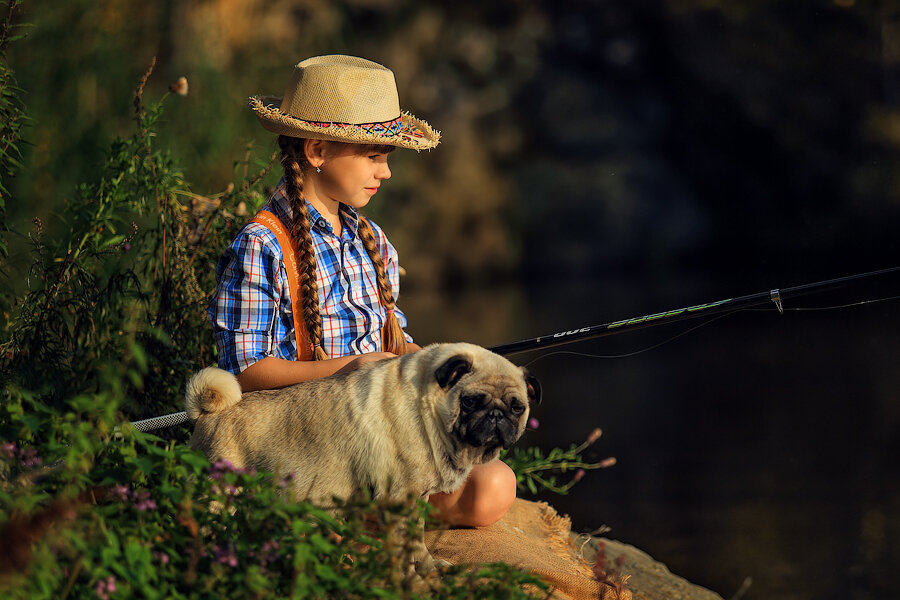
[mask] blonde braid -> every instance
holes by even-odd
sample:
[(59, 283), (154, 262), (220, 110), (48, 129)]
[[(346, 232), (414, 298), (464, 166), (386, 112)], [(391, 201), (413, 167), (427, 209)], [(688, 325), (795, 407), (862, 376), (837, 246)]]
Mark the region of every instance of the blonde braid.
[[(303, 320), (314, 348), (314, 360), (324, 360), (328, 358), (323, 346), (322, 325), (318, 302), (317, 271), (314, 243), (310, 234), (310, 221), (309, 214), (303, 194), (303, 171), (301, 164), (307, 163), (303, 149), (303, 140), (282, 135), (277, 138), (282, 155), (281, 161), (284, 171), (287, 193), (293, 213), (293, 226), (291, 235), (296, 247), (299, 281), (299, 299), (294, 299), (293, 310), (302, 310)], [(301, 355), (299, 331), (295, 333), (299, 356)]]
[(387, 314), (385, 324), (382, 329), (382, 351), (389, 352), (399, 355), (406, 354), (406, 341), (404, 333), (395, 314), (395, 304), (390, 284), (388, 280), (384, 262), (375, 240), (373, 232), (367, 220), (360, 215), (358, 229), (362, 243), (374, 266), (380, 302)]

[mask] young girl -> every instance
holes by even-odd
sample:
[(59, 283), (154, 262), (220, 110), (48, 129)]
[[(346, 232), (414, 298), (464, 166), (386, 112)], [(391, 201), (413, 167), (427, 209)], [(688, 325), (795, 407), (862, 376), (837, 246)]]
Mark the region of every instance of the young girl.
[[(336, 55), (310, 58), (296, 65), (283, 98), (253, 97), (250, 104), (265, 129), (277, 134), (284, 175), (263, 210), (236, 237), (221, 258), (216, 271), (218, 284), (210, 309), (219, 355), (219, 366), (236, 374), (244, 391), (278, 388), (352, 369), (364, 363), (388, 358), (420, 349), (403, 330), (407, 319), (394, 303), (399, 291), (398, 256), (382, 230), (359, 213), (391, 175), (387, 158), (394, 148), (430, 149), (438, 145), (440, 134), (423, 121), (401, 112), (393, 73), (377, 63), (354, 57)], [(509, 509), (515, 497), (515, 475), (499, 460), (476, 467), (460, 490), (429, 497), (443, 519), (454, 525), (482, 526), (495, 522)]]

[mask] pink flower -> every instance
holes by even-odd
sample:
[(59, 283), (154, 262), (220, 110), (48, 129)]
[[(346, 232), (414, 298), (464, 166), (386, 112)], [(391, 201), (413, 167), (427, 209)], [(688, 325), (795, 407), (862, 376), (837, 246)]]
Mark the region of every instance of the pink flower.
[(37, 451), (33, 448), (29, 447), (24, 449), (19, 450), (19, 457), (22, 466), (26, 468), (33, 468), (41, 466), (43, 460), (37, 455)]
[(130, 491), (130, 487), (120, 484), (118, 484), (110, 488), (110, 493), (114, 496), (116, 496), (119, 500), (123, 501), (127, 500)]
[(154, 500), (150, 496), (149, 490), (141, 490), (133, 494), (133, 497), (135, 501), (133, 506), (137, 510), (143, 512), (151, 510), (155, 510), (157, 506)]
[(527, 423), (527, 427), (531, 429), (536, 430), (539, 426), (539, 420), (533, 417), (528, 419)]
[(573, 480), (576, 482), (580, 481), (585, 475), (585, 470), (583, 469), (578, 469), (575, 474)]
[(0, 452), (8, 458), (12, 458), (16, 455), (17, 448), (16, 444), (12, 442), (4, 442), (0, 447)]
[(111, 594), (115, 593), (117, 591), (116, 580), (114, 576), (110, 576), (103, 580), (98, 581), (95, 591), (98, 597), (102, 600), (108, 600)]
[(596, 442), (602, 435), (602, 430), (599, 428), (595, 428), (590, 434), (587, 439), (587, 444), (592, 444)]
[(237, 558), (231, 549), (215, 547), (214, 546), (215, 554), (215, 561), (221, 564), (227, 565), (231, 567), (236, 567), (238, 563)]
[(154, 500), (149, 499), (136, 503), (135, 508), (139, 511), (143, 512), (151, 510), (156, 510), (157, 506)]

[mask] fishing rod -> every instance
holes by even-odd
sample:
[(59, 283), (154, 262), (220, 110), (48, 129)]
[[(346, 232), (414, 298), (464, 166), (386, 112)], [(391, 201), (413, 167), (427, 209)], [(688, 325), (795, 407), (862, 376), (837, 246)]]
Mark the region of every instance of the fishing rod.
[[(659, 325), (749, 308), (771, 303), (783, 314), (783, 300), (811, 294), (827, 291), (856, 281), (900, 272), (900, 266), (781, 289), (773, 289), (769, 291), (641, 316), (599, 325), (569, 330), (488, 348), (495, 353), (505, 356), (533, 350), (550, 348), (571, 343), (604, 337)], [(149, 431), (177, 425), (189, 421), (185, 411), (132, 422), (131, 426), (140, 431)]]
[(532, 350), (549, 348), (570, 343), (603, 337), (669, 323), (744, 309), (771, 303), (783, 314), (783, 301), (787, 299), (830, 290), (858, 280), (900, 272), (900, 266), (782, 289), (773, 289), (769, 291), (641, 316), (599, 325), (564, 331), (493, 347), (489, 350), (504, 356)]

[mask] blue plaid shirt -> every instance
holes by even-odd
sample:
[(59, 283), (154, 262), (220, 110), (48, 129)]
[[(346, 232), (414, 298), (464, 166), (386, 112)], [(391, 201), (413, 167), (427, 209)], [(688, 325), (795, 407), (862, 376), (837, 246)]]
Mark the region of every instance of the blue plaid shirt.
[[(297, 356), (291, 296), (281, 248), (274, 234), (262, 224), (249, 223), (238, 234), (221, 258), (216, 269), (217, 287), (209, 309), (218, 351), (219, 367), (238, 374), (255, 362), (267, 356), (296, 360)], [(358, 211), (341, 204), (342, 234), (336, 235), (330, 223), (311, 205), (307, 202), (317, 263), (318, 302), (322, 322), (324, 349), (331, 358), (381, 350), (381, 329), (387, 316), (379, 303), (375, 270), (357, 233)], [(369, 220), (396, 300), (399, 291), (398, 255), (382, 230)], [(292, 225), (292, 213), (282, 179), (265, 208), (275, 214), (290, 232)], [(398, 308), (394, 312), (403, 328), (408, 323), (405, 315)]]

